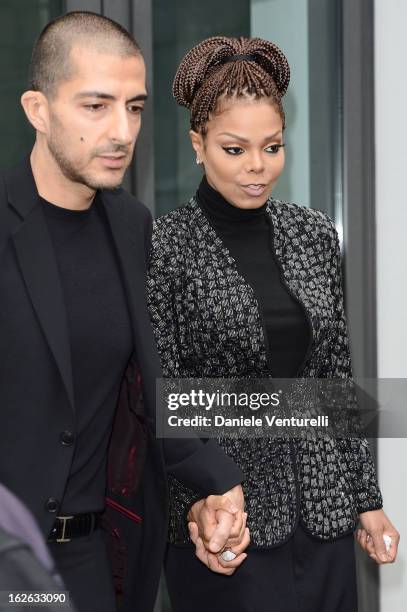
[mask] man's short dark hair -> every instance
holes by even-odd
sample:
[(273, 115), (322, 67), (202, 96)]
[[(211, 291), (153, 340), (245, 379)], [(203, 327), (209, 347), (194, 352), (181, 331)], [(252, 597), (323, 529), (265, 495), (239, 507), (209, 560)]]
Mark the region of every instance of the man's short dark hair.
[(29, 73), (30, 89), (44, 93), (48, 98), (55, 95), (59, 83), (73, 77), (75, 69), (70, 57), (71, 49), (76, 45), (106, 53), (118, 54), (124, 57), (133, 56), (141, 56), (141, 50), (134, 38), (119, 24), (108, 18), (95, 13), (84, 11), (73, 11), (57, 18), (49, 23), (42, 31), (34, 47), (31, 60)]

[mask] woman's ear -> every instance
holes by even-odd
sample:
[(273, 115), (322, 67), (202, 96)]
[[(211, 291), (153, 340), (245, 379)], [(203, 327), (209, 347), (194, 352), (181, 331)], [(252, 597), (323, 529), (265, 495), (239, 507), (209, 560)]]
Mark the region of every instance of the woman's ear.
[(195, 130), (190, 130), (189, 133), (191, 140), (192, 146), (195, 151), (196, 155), (197, 163), (202, 163), (203, 161), (203, 151), (204, 153), (203, 140), (202, 135), (197, 132), (193, 131)]

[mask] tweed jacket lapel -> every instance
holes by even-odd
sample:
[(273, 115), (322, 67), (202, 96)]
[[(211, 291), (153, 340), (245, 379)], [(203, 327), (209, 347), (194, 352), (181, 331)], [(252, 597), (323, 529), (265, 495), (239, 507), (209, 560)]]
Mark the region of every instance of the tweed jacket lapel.
[[(312, 294), (313, 285), (307, 267), (310, 256), (301, 247), (301, 243), (297, 236), (287, 234), (287, 230), (285, 226), (284, 211), (280, 210), (276, 201), (270, 197), (266, 211), (272, 221), (270, 226), (272, 250), (286, 288), (302, 306), (310, 331), (310, 341), (300, 369), (300, 376), (311, 376), (310, 372), (305, 369), (318, 336), (318, 326), (320, 322), (320, 316), (315, 310), (315, 301)], [(260, 360), (259, 364), (265, 376), (268, 369), (267, 362), (266, 333), (263, 325), (260, 305), (252, 288), (240, 274), (235, 260), (206, 217), (194, 196), (187, 205), (191, 209), (191, 230), (196, 233), (196, 238), (198, 243), (203, 241), (209, 245), (208, 254), (212, 265), (223, 271), (226, 267), (229, 273), (235, 277), (236, 281), (245, 286), (247, 293), (250, 298), (250, 308), (252, 312), (252, 320), (257, 322), (257, 333), (261, 339)], [(305, 226), (304, 233), (310, 229)], [(318, 267), (322, 271), (322, 262)]]

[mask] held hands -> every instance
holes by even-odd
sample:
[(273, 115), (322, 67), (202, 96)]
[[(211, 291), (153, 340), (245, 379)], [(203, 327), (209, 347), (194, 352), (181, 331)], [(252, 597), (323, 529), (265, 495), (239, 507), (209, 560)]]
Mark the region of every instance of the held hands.
[[(227, 575), (232, 575), (237, 567), (241, 565), (247, 556), (245, 550), (250, 542), (249, 530), (246, 526), (247, 514), (243, 511), (244, 501), (242, 487), (238, 485), (221, 496), (210, 496), (197, 502), (192, 506), (188, 515), (190, 535), (192, 540), (196, 547), (196, 556), (210, 569), (215, 572)], [(382, 509), (359, 513), (360, 528), (356, 530), (355, 537), (359, 544), (377, 564), (393, 563), (396, 559), (400, 535)], [(230, 550), (237, 556), (231, 561), (224, 561), (219, 554), (226, 548)], [(391, 538), (390, 546), (386, 550), (386, 543), (383, 535)]]
[[(196, 555), (207, 567), (213, 571), (227, 575), (233, 574), (236, 568), (244, 561), (247, 556), (244, 552), (250, 542), (249, 530), (246, 526), (247, 515), (244, 511), (244, 500), (242, 487), (238, 485), (221, 496), (210, 496), (195, 503), (191, 508), (188, 515), (190, 535), (192, 540), (196, 547)], [(230, 549), (236, 556), (232, 561), (225, 561), (220, 554), (224, 548)]]
[[(362, 528), (356, 529), (355, 538), (361, 546), (377, 564), (382, 564), (393, 563), (396, 558), (400, 536), (382, 509), (362, 513), (358, 516)], [(387, 552), (385, 542), (383, 538), (384, 534), (391, 537), (391, 543)]]

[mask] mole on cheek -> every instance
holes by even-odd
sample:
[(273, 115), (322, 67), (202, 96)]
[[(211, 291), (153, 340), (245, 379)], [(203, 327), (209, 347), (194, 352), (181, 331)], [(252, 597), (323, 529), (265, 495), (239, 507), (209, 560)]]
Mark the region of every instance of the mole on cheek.
[(82, 138), (81, 136), (80, 139), (83, 143), (84, 139), (83, 136)]

